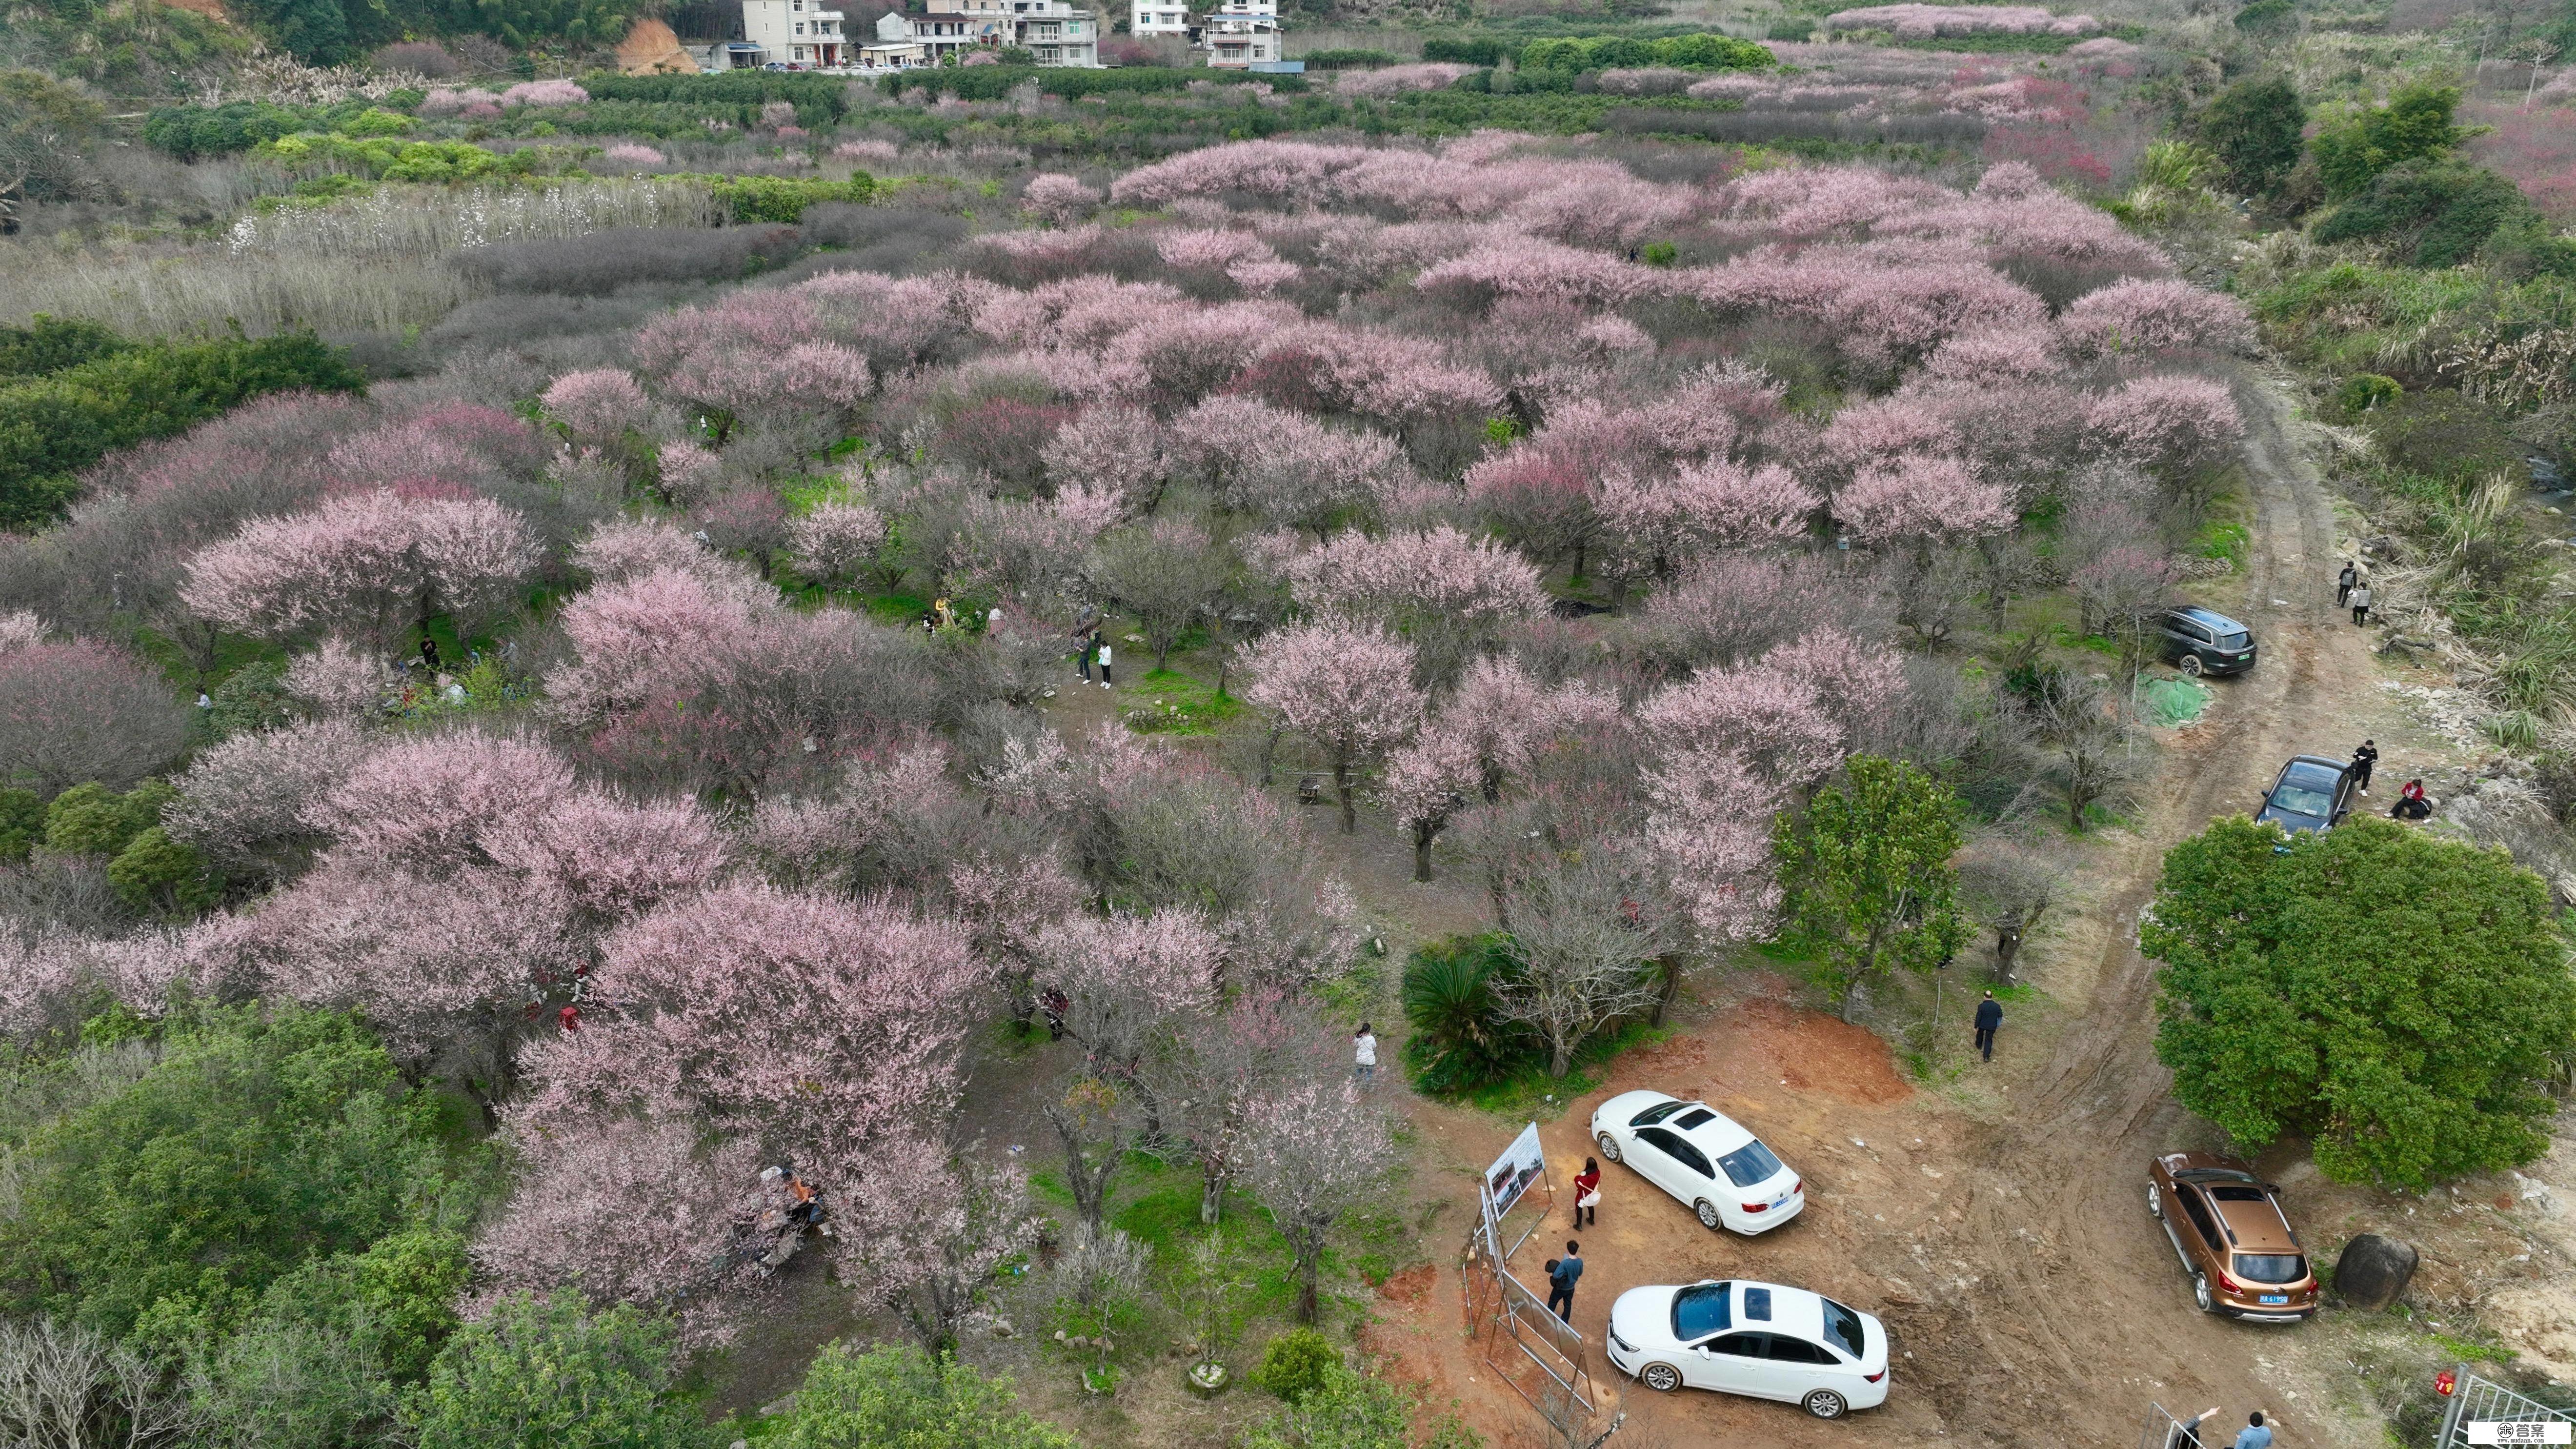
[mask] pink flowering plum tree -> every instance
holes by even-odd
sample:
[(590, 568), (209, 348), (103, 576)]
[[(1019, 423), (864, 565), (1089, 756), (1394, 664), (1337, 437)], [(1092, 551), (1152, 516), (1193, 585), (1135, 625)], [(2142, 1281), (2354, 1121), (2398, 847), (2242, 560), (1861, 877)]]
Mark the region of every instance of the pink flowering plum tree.
[(1218, 1223), (1224, 1194), (1239, 1174), (1247, 1150), (1264, 1129), (1251, 1115), (1265, 1098), (1297, 1087), (1334, 1080), (1344, 1073), (1335, 1035), (1300, 998), (1271, 989), (1256, 988), (1237, 993), (1221, 1010), (1187, 1020), (1173, 1051), (1155, 1065), (1158, 1095), (1175, 1107), (1202, 1174), (1201, 1223)]
[(842, 1237), (841, 1277), (855, 1285), (864, 1305), (893, 1304), (927, 1355), (954, 1354), (963, 1333), (1000, 1322), (991, 1304), (996, 1274), (1006, 1261), (1034, 1245), (1045, 1222), (1031, 1208), (1025, 1175), (1016, 1165), (975, 1162), (958, 1155), (941, 1162), (938, 1150), (923, 1144), (888, 1154), (903, 1165), (900, 1172), (886, 1172), (872, 1198), (906, 1203), (905, 1211)]
[(592, 979), (593, 1002), (577, 1029), (533, 1043), (522, 1056), (536, 1087), (520, 1119), (532, 1130), (554, 1130), (629, 1112), (692, 1122), (791, 1155), (823, 1190), (854, 1201), (874, 1152), (938, 1136), (955, 1102), (969, 1003), (986, 986), (986, 973), (956, 926), (914, 917), (890, 902), (834, 900), (733, 883), (666, 904), (610, 936)]
[(1059, 173), (1048, 173), (1032, 178), (1022, 193), (1022, 207), (1052, 226), (1069, 226), (1087, 216), (1101, 202), (1101, 194), (1075, 177)]
[(1833, 511), (1855, 540), (1866, 542), (1956, 540), (2006, 531), (2014, 522), (2003, 488), (1980, 478), (1969, 465), (1953, 457), (1908, 455), (1882, 467), (1865, 467), (1833, 498)]
[(455, 617), (460, 633), (474, 636), (500, 617), (539, 562), (536, 543), (520, 516), (494, 501), (477, 497), (410, 497), (382, 488), (331, 498), (310, 513), (252, 521), (230, 539), (202, 548), (189, 565), (181, 595), (198, 614), (234, 632), (265, 638), (305, 638), (333, 632), (396, 650), (409, 630), (439, 611)]
[(1254, 1129), (1242, 1155), (1239, 1177), (1269, 1212), (1290, 1243), (1298, 1289), (1295, 1313), (1301, 1323), (1315, 1323), (1319, 1312), (1318, 1272), (1332, 1228), (1353, 1206), (1368, 1201), (1400, 1157), (1389, 1114), (1374, 1099), (1361, 1095), (1350, 1081), (1308, 1081), (1259, 1098), (1245, 1115)]
[(2087, 417), (2088, 430), (2102, 451), (2158, 472), (2170, 482), (2232, 456), (2244, 435), (2243, 420), (2225, 384), (2194, 377), (2160, 374), (2133, 380), (2096, 400)]
[(568, 373), (556, 379), (539, 398), (547, 414), (575, 436), (594, 441), (615, 438), (652, 420), (653, 404), (631, 374), (621, 369), (595, 369)]
[(2256, 342), (2252, 320), (2240, 300), (2175, 278), (2127, 278), (2078, 298), (2063, 311), (2058, 323), (2076, 350), (2091, 356), (2135, 357), (2188, 352), (2243, 353)]
[(1390, 755), (1378, 788), (1401, 828), (1410, 834), (1414, 850), (1414, 881), (1426, 883), (1432, 880), (1432, 852), (1435, 842), (1478, 789), (1483, 773), (1475, 736), (1467, 731), (1450, 729), (1437, 722)]
[(1043, 933), (1037, 941), (1040, 987), (1065, 998), (1064, 1029), (1086, 1048), (1088, 1074), (1134, 1095), (1144, 1111), (1147, 1141), (1162, 1137), (1161, 1104), (1146, 1072), (1148, 1061), (1167, 1052), (1180, 1022), (1212, 1007), (1220, 982), (1222, 941), (1203, 919), (1185, 910), (1169, 909), (1150, 915), (1076, 916)]
[(0, 652), (0, 781), (31, 787), (49, 796), (89, 780), (122, 790), (172, 760), (183, 743), (188, 718), (177, 697), (155, 673), (118, 648), (88, 639), (63, 642), (27, 642)]
[(874, 564), (889, 538), (889, 524), (883, 513), (863, 502), (825, 500), (787, 522), (788, 544), (796, 571), (809, 578), (829, 584), (849, 584)]
[(1424, 704), (1413, 682), (1414, 650), (1375, 627), (1328, 620), (1284, 629), (1251, 646), (1249, 698), (1277, 714), (1284, 727), (1308, 739), (1327, 757), (1334, 774), (1343, 833), (1356, 832), (1356, 773), (1408, 738), (1420, 724)]
[(774, 1281), (756, 1271), (758, 1251), (746, 1251), (758, 1211), (761, 1155), (753, 1142), (731, 1137), (705, 1149), (689, 1124), (621, 1118), (544, 1130), (520, 1129), (510, 1134), (522, 1171), (507, 1206), (473, 1244), (473, 1258), (489, 1288), (497, 1292), (575, 1289), (594, 1305), (630, 1304), (674, 1314), (686, 1343), (703, 1347), (729, 1342), (775, 1295)]

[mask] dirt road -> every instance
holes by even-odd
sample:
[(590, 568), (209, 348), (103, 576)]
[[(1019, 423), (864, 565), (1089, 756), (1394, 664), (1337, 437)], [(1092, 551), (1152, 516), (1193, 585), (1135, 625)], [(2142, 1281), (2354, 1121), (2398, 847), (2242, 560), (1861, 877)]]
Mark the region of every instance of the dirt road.
[[(1630, 1413), (1622, 1438), (1641, 1443), (2132, 1445), (2151, 1400), (2177, 1411), (2266, 1409), (2297, 1446), (2378, 1443), (2378, 1431), (2352, 1412), (2328, 1409), (2299, 1330), (2247, 1326), (2198, 1314), (2171, 1250), (2143, 1208), (2144, 1163), (2152, 1153), (2208, 1143), (2209, 1131), (2170, 1100), (2167, 1073), (2154, 1059), (2153, 968), (2135, 950), (2135, 927), (2167, 848), (2220, 815), (2250, 809), (2282, 760), (2298, 752), (2345, 754), (2368, 732), (2387, 744), (2399, 731), (2362, 631), (2333, 609), (2335, 521), (2330, 501), (2292, 440), (2287, 401), (2266, 386), (2243, 385), (2256, 520), (2248, 568), (2208, 598), (2256, 627), (2265, 658), (2251, 675), (2222, 683), (2201, 722), (2174, 735), (2134, 830), (2094, 841), (2082, 871), (2096, 892), (2056, 937), (2036, 978), (2047, 999), (2016, 1008), (1995, 1062), (1942, 1096), (1909, 1089), (1874, 1038), (1780, 1003), (1786, 984), (1747, 980), (1672, 1043), (1621, 1060), (1611, 1079), (1544, 1130), (1552, 1165), (1580, 1166), (1588, 1111), (1608, 1094), (1642, 1085), (1706, 1099), (1753, 1125), (1807, 1178), (1812, 1206), (1802, 1220), (1751, 1242), (1702, 1231), (1682, 1206), (1614, 1166), (1600, 1227), (1584, 1231), (1587, 1270), (1573, 1322), (1596, 1344), (1618, 1290), (1703, 1276), (1755, 1276), (1815, 1288), (1881, 1314), (1900, 1348), (1891, 1403), (1844, 1424), (1817, 1424), (1792, 1407), (1625, 1386), (1596, 1358), (1604, 1401)], [(1454, 1269), (1395, 1288), (1377, 1344), (1507, 1444), (1526, 1436), (1530, 1412), (1502, 1394), (1460, 1339)], [(1461, 1175), (1482, 1166), (1511, 1134), (1490, 1118), (1424, 1105), (1417, 1116), (1433, 1158)], [(1528, 1282), (1566, 1234), (1561, 1213), (1514, 1259)]]

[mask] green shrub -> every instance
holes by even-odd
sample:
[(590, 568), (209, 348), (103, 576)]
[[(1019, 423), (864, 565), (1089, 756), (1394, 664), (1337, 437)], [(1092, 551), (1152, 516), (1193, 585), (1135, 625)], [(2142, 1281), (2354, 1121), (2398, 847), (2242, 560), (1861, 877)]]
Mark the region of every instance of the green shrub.
[(2293, 0), (2253, 0), (2238, 10), (2234, 18), (2234, 25), (2241, 32), (2260, 35), (2275, 35), (2287, 29), (2295, 22), (2296, 9)]
[(2342, 199), (2360, 194), (2384, 173), (2411, 160), (2439, 158), (2472, 133), (2453, 124), (2453, 114), (2462, 92), (2457, 88), (2420, 81), (2397, 89), (2387, 104), (2350, 111), (2321, 130), (2309, 145), (2331, 198)]
[(39, 313), (26, 328), (0, 327), (0, 379), (12, 380), (48, 375), (132, 348), (133, 344), (99, 323), (77, 319), (59, 320)]
[(42, 377), (0, 387), (0, 527), (26, 529), (49, 523), (77, 493), (75, 474), (112, 450), (175, 433), (255, 396), (286, 389), (362, 392), (365, 380), (333, 349), (306, 333), (251, 340), (238, 337), (196, 344), (155, 344), (112, 353)]
[(487, 1319), (456, 1333), (435, 1363), (427, 1386), (409, 1414), (418, 1449), (711, 1449), (715, 1441), (696, 1409), (673, 1393), (681, 1358), (669, 1323), (623, 1305), (592, 1315), (575, 1292), (562, 1291), (542, 1301), (520, 1293), (501, 1300)]
[(215, 906), (221, 900), (221, 883), (193, 848), (172, 839), (156, 824), (138, 835), (111, 860), (106, 875), (121, 897), (136, 908), (171, 915), (192, 915)]
[(625, 76), (605, 73), (588, 74), (579, 82), (594, 101), (629, 101), (757, 108), (769, 102), (786, 101), (796, 108), (799, 124), (810, 129), (838, 120), (847, 110), (846, 83), (836, 78), (812, 74), (738, 70), (710, 74)]
[(1320, 1332), (1310, 1328), (1297, 1328), (1272, 1339), (1252, 1376), (1254, 1384), (1292, 1403), (1298, 1403), (1324, 1385), (1329, 1374), (1343, 1369), (1341, 1354)]
[(2243, 196), (2266, 196), (2276, 190), (2298, 162), (2304, 148), (2305, 107), (2288, 78), (2273, 74), (2249, 77), (2226, 88), (2184, 122), (2183, 132), (2218, 156), (2229, 189)]
[(275, 1282), (312, 1261), (367, 1252), (371, 1245), (438, 1212), (452, 1187), (433, 1098), (407, 1089), (374, 1033), (352, 1015), (281, 1004), (268, 1008), (189, 1007), (164, 1022), (160, 1059), (140, 1076), (30, 1129), (17, 1144), (20, 1206), (0, 1224), (0, 1300), (11, 1313), (63, 1316), (106, 1332), (172, 1346), (231, 1331)]
[(1497, 1020), (1494, 977), (1511, 969), (1502, 936), (1488, 935), (1430, 944), (1416, 951), (1405, 970), (1401, 988), (1401, 1005), (1413, 1032), (1405, 1048), (1419, 1091), (1447, 1096), (1497, 1082), (1534, 1063), (1540, 1048), (1527, 1025)]
[(828, 1344), (811, 1363), (787, 1413), (761, 1441), (765, 1449), (936, 1449), (940, 1446), (972, 1446), (976, 1449), (1076, 1449), (1076, 1441), (1062, 1429), (1019, 1408), (1008, 1378), (989, 1379), (974, 1368), (944, 1357), (935, 1361), (910, 1346), (880, 1346), (861, 1353), (838, 1341)]
[(2337, 406), (2346, 414), (2359, 415), (2393, 402), (2403, 396), (2404, 389), (2396, 380), (2379, 374), (2361, 373), (2347, 378), (2337, 391), (2335, 398)]
[(1498, 65), (1513, 53), (1504, 42), (1491, 38), (1459, 39), (1434, 36), (1424, 40), (1423, 60), (1469, 64), (1487, 67)]
[(1690, 69), (1740, 70), (1769, 68), (1777, 63), (1771, 52), (1759, 44), (1709, 32), (1657, 39), (1643, 39), (1614, 36), (1538, 40), (1522, 48), (1517, 64), (1527, 71), (1579, 72), (1615, 67), (1669, 66)]
[(2394, 166), (2376, 176), (2365, 193), (2349, 200), (2319, 222), (2314, 233), (2319, 241), (2370, 240), (2390, 243), (2409, 265), (2445, 269), (2473, 259), (2498, 228), (2537, 221), (2537, 213), (2515, 182), (2489, 169), (2464, 163), (2417, 159)]
[(848, 182), (754, 175), (717, 176), (701, 178), (709, 182), (714, 197), (735, 223), (773, 223), (794, 224), (800, 221), (807, 206), (825, 203), (867, 203), (875, 188), (874, 180), (865, 173), (856, 173)]
[(164, 781), (148, 781), (121, 796), (94, 781), (63, 791), (46, 809), (43, 843), (50, 849), (61, 853), (115, 857), (145, 831), (158, 825), (161, 808), (177, 792)]
[(0, 788), (0, 863), (25, 860), (33, 845), (43, 839), (46, 805), (41, 795), (29, 788)]
[(235, 671), (209, 692), (209, 706), (205, 712), (208, 728), (218, 741), (237, 734), (276, 728), (292, 722), (295, 716), (284, 682), (287, 664), (278, 660), (258, 660)]
[(1812, 21), (1788, 19), (1771, 22), (1765, 37), (1771, 41), (1782, 42), (1803, 43), (1810, 39), (1816, 27)]
[(2462, 482), (2521, 467), (2522, 453), (2494, 409), (2453, 389), (2443, 388), (2407, 393), (2383, 401), (2366, 419), (2370, 434), (2387, 462), (2406, 472), (2449, 482)]

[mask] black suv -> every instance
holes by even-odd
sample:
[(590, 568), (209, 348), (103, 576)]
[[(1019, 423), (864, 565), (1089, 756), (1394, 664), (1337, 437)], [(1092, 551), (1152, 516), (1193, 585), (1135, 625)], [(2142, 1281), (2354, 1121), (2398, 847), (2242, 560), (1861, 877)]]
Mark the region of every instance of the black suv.
[(2256, 661), (2257, 647), (2248, 626), (2209, 609), (2189, 606), (2168, 611), (2160, 622), (2164, 657), (2187, 676), (2232, 674), (2251, 669)]
[(2322, 756), (2299, 755), (2284, 765), (2254, 818), (2257, 823), (2274, 823), (2290, 834), (2321, 832), (2341, 823), (2350, 812), (2358, 781), (2351, 764)]

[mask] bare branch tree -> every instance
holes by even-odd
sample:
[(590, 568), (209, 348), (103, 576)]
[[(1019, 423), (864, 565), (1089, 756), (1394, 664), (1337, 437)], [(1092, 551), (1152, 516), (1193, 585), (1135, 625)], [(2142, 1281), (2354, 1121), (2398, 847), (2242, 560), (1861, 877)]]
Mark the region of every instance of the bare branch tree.
[(1977, 919), (1996, 932), (1996, 974), (1998, 982), (2008, 984), (2014, 980), (2014, 961), (2027, 935), (2036, 929), (2056, 904), (2065, 887), (2069, 872), (2054, 856), (2018, 839), (1992, 834), (1973, 843), (1961, 865), (1961, 891)]
[(1629, 877), (1600, 854), (1588, 854), (1577, 864), (1547, 861), (1512, 892), (1510, 954), (1516, 969), (1494, 986), (1499, 1016), (1535, 1026), (1549, 1045), (1551, 1076), (1567, 1075), (1574, 1052), (1598, 1029), (1617, 1017), (1654, 1010), (1660, 994), (1660, 979), (1647, 964), (1673, 946), (1649, 884)]
[(1136, 618), (1148, 646), (1154, 650), (1156, 671), (1166, 669), (1171, 650), (1184, 633), (1223, 598), (1233, 571), (1230, 557), (1216, 546), (1205, 531), (1179, 520), (1162, 519), (1145, 526), (1120, 530), (1105, 537), (1093, 552), (1092, 577)]
[(1299, 1288), (1296, 1315), (1300, 1322), (1313, 1324), (1318, 1315), (1318, 1276), (1322, 1251), (1331, 1228), (1350, 1207), (1366, 1199), (1400, 1157), (1389, 1112), (1346, 1080), (1336, 1083), (1311, 1082), (1260, 1100), (1248, 1117), (1257, 1132), (1244, 1163), (1244, 1180), (1274, 1218), (1292, 1247)]

